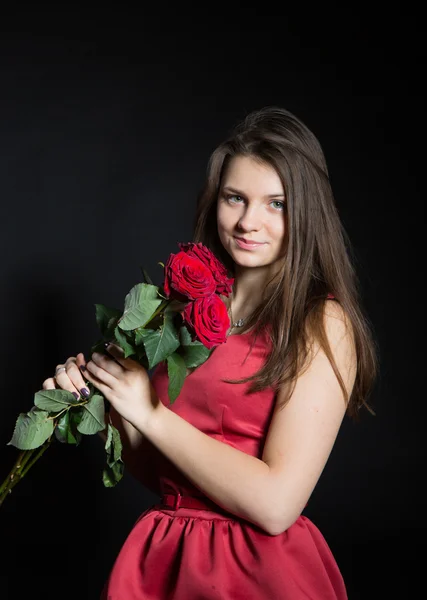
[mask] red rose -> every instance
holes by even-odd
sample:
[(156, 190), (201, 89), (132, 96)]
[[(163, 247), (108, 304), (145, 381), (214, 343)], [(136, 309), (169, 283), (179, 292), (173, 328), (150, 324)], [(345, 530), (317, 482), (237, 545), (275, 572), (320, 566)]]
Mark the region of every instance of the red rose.
[(225, 342), (227, 338), (226, 335), (230, 326), (230, 322), (227, 310), (224, 303), (218, 295), (212, 294), (211, 296), (200, 298), (192, 302), (188, 303), (184, 310), (183, 316), (194, 336), (208, 348), (210, 349)]
[(196, 257), (191, 256), (181, 251), (176, 254), (171, 254), (165, 266), (165, 273), (164, 288), (165, 294), (183, 302), (196, 299), (205, 296), (209, 296), (216, 291), (216, 282), (210, 269), (201, 261)]
[(229, 296), (232, 290), (232, 286), (234, 282), (234, 279), (228, 277), (227, 271), (225, 267), (208, 248), (200, 243), (180, 243), (179, 246), (181, 251), (185, 252), (190, 256), (196, 257), (210, 269), (217, 284), (216, 289), (217, 293)]

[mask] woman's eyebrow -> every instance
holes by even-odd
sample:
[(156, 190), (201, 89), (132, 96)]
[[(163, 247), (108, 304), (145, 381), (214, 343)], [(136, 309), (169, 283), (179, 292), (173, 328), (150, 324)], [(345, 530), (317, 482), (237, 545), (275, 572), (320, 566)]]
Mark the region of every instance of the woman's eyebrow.
[[(243, 192), (233, 187), (228, 186), (224, 186), (226, 187), (223, 187), (223, 191), (234, 193), (245, 197), (248, 195)], [(270, 194), (263, 196), (266, 198), (275, 198), (280, 197), (284, 198), (286, 196), (281, 192), (274, 194)]]

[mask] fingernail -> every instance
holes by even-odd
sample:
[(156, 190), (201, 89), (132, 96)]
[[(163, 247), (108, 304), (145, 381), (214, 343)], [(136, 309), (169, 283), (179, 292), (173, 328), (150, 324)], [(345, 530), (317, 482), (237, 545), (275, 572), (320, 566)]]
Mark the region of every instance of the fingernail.
[(82, 372), (83, 370), (83, 372), (87, 370), (86, 367), (87, 366), (81, 365), (79, 367)]
[(72, 392), (73, 395), (76, 399), (77, 401), (79, 398), (79, 394), (76, 392)]
[(82, 388), (80, 391), (83, 396), (87, 398), (90, 394), (90, 391), (86, 388)]

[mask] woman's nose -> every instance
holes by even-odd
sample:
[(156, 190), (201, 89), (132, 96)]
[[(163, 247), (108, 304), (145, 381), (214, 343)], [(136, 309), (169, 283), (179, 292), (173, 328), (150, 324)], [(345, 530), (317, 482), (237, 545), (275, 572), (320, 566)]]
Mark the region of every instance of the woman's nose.
[(257, 230), (259, 229), (262, 223), (262, 217), (259, 208), (255, 207), (246, 207), (238, 222), (238, 225), (241, 229), (246, 231)]

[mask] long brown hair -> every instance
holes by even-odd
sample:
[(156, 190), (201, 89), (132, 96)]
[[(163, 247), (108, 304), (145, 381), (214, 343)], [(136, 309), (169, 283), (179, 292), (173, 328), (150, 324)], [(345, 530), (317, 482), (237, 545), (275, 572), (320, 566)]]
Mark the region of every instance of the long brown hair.
[[(378, 351), (370, 321), (363, 310), (351, 244), (340, 220), (330, 184), (326, 162), (320, 143), (312, 132), (295, 116), (286, 110), (278, 107), (267, 107), (251, 113), (233, 129), (228, 138), (215, 149), (209, 160), (205, 185), (198, 199), (193, 239), (209, 247), (233, 274), (234, 263), (220, 242), (217, 227), (216, 209), (223, 175), (230, 159), (236, 156), (249, 156), (268, 164), (276, 170), (283, 184), (286, 199), (285, 216), (287, 224), (286, 254), (283, 265), (274, 285), (269, 287), (262, 302), (247, 321), (245, 329), (253, 329), (256, 337), (262, 331), (268, 331), (271, 341), (271, 351), (262, 368), (252, 376), (238, 381), (252, 381), (250, 391), (292, 384), (282, 406), (289, 400), (299, 374), (308, 367), (308, 338), (317, 340), (329, 359), (345, 396), (348, 414), (355, 418), (363, 405), (373, 414), (368, 402), (378, 371)], [(349, 398), (328, 343), (323, 321), (326, 298), (330, 292), (339, 303), (352, 327), (357, 359), (357, 370), (355, 382)]]

